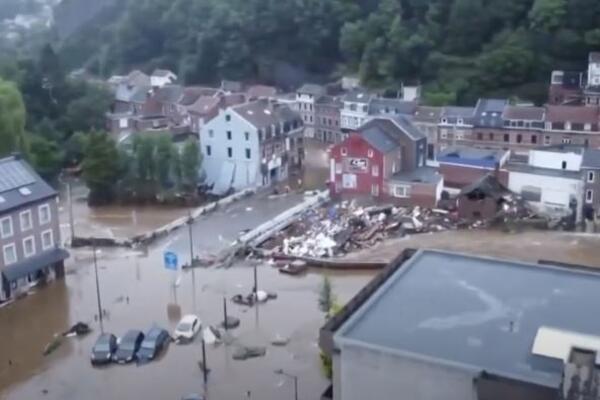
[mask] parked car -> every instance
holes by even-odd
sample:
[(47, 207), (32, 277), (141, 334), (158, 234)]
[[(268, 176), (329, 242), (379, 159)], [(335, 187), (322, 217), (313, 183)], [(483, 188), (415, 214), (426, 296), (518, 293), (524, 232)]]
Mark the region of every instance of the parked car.
[(138, 360), (143, 361), (148, 361), (154, 359), (162, 350), (171, 339), (170, 335), (166, 330), (159, 327), (152, 327), (146, 334), (137, 355)]
[(175, 330), (174, 335), (175, 339), (179, 339), (192, 340), (201, 329), (201, 322), (197, 316), (189, 314), (191, 315), (185, 315), (178, 324)]
[(181, 398), (181, 400), (203, 400), (206, 399), (202, 396), (198, 394), (190, 394)]
[(130, 362), (134, 360), (144, 338), (144, 334), (138, 330), (130, 330), (122, 337), (118, 345), (117, 349), (113, 355), (113, 361), (122, 364)]
[(102, 333), (97, 339), (92, 349), (91, 356), (91, 363), (94, 365), (100, 365), (110, 363), (113, 355), (117, 347), (117, 340), (115, 335), (108, 333)]

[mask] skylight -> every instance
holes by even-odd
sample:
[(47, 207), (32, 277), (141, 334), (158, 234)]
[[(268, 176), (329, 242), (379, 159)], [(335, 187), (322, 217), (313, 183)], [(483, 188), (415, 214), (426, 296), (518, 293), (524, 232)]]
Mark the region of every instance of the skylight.
[(33, 194), (32, 193), (30, 189), (26, 187), (22, 187), (18, 189), (21, 195), (26, 196)]

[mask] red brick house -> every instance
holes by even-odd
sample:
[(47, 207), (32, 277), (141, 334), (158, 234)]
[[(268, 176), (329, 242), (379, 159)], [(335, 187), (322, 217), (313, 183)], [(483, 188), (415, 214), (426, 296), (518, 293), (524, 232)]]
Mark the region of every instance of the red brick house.
[(346, 196), (367, 195), (400, 205), (419, 205), (427, 207), (434, 207), (440, 198), (444, 180), (434, 169), (425, 167), (427, 142), (425, 136), (404, 116), (383, 116), (372, 119), (356, 131), (351, 133), (348, 138), (333, 147), (330, 154), (330, 187), (333, 196)]

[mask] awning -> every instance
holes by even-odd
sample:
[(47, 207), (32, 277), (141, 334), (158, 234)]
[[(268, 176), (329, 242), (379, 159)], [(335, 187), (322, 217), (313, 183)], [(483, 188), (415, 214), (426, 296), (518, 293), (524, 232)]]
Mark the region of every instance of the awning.
[(1, 271), (7, 281), (11, 282), (36, 272), (50, 265), (64, 260), (69, 257), (69, 253), (65, 249), (56, 248), (44, 252), (16, 263), (7, 266)]

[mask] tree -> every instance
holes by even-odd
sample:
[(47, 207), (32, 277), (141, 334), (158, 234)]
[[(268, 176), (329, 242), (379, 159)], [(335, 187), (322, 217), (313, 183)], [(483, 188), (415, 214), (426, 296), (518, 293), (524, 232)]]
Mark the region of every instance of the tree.
[(156, 144), (156, 163), (158, 183), (162, 189), (166, 189), (169, 186), (171, 177), (172, 165), (175, 151), (171, 138), (168, 136), (164, 135), (159, 137)]
[(0, 156), (5, 156), (16, 151), (26, 152), (25, 127), (26, 111), (21, 94), (15, 85), (12, 83), (0, 80)]
[(80, 131), (86, 131), (102, 129), (105, 125), (105, 114), (109, 109), (112, 102), (112, 96), (106, 89), (88, 84), (83, 84), (83, 94), (79, 97), (74, 98), (67, 106), (66, 111), (66, 127), (69, 133)]
[(320, 289), (319, 298), (319, 309), (323, 312), (328, 316), (330, 312), (335, 301), (335, 295), (333, 294), (333, 290), (330, 278), (324, 274)]
[(201, 161), (198, 143), (196, 139), (191, 138), (184, 145), (181, 157), (181, 166), (183, 181), (190, 192), (194, 193), (196, 192), (196, 188), (199, 182), (199, 170)]
[(89, 134), (85, 150), (85, 155), (82, 165), (83, 177), (90, 191), (88, 202), (91, 205), (99, 205), (111, 202), (115, 197), (115, 188), (119, 177), (120, 167), (119, 154), (115, 143), (109, 135), (103, 132), (93, 132)]
[(35, 135), (29, 137), (29, 152), (32, 163), (36, 171), (47, 181), (53, 181), (59, 174), (61, 170), (63, 158), (62, 152), (56, 143), (43, 137)]
[(447, 35), (446, 46), (449, 51), (462, 55), (478, 52), (485, 39), (486, 16), (487, 14), (483, 7), (482, 0), (455, 0), (450, 13), (447, 29)]
[(65, 150), (64, 158), (66, 165), (70, 166), (74, 166), (79, 164), (83, 159), (85, 151), (87, 140), (87, 135), (83, 132), (75, 132), (66, 142), (64, 146)]
[(564, 19), (567, 13), (566, 4), (566, 0), (535, 0), (535, 1), (529, 13), (529, 18), (531, 22), (531, 26), (536, 29), (547, 32), (551, 32), (559, 28), (564, 23)]

